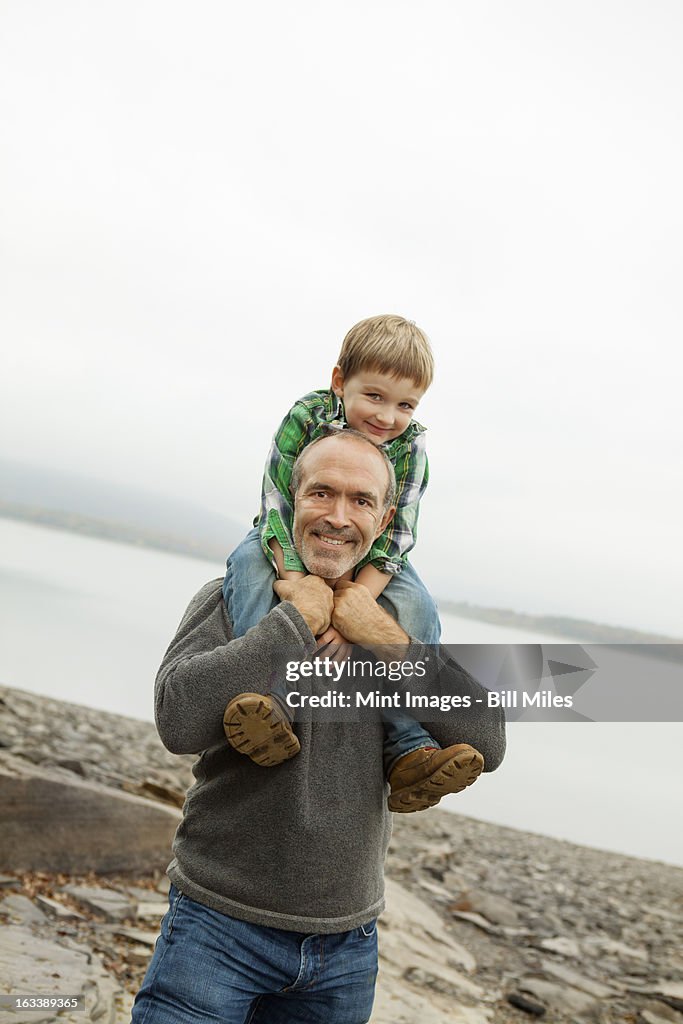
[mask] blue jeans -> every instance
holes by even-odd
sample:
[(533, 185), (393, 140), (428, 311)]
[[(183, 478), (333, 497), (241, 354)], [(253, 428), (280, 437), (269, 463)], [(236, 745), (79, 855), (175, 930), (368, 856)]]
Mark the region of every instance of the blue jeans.
[(188, 898), (171, 885), (168, 910), (162, 921), (152, 959), (134, 1003), (131, 1024), (292, 1024), (298, 1022), (325, 1024), (365, 1024), (371, 1015), (377, 971), (376, 921), (343, 933), (312, 935), (250, 924), (220, 913)]
[[(258, 528), (253, 528), (228, 559), (223, 586), (223, 595), (235, 637), (242, 636), (274, 608), (278, 600), (272, 588), (275, 577), (274, 570), (262, 550)], [(407, 563), (402, 572), (391, 579), (378, 601), (400, 624), (409, 635), (427, 644), (439, 644), (441, 627), (435, 602), (411, 565)], [(401, 757), (426, 746), (439, 747), (437, 743), (418, 721), (409, 715), (396, 712), (382, 714), (385, 736), (383, 755), (384, 770), (387, 777), (395, 762)], [(271, 691), (284, 700), (286, 692), (284, 682)]]

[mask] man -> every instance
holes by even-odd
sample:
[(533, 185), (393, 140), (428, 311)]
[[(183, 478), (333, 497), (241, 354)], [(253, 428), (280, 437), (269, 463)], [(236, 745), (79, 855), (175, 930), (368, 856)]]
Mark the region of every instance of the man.
[[(385, 804), (381, 723), (367, 719), (296, 724), (302, 746), (298, 756), (266, 771), (235, 752), (226, 741), (222, 725), (225, 706), (243, 691), (266, 692), (283, 659), (305, 661), (315, 653), (318, 637), (331, 625), (350, 642), (371, 646), (380, 659), (386, 648), (415, 663), (427, 655), (350, 575), (393, 513), (383, 499), (394, 483), (384, 455), (368, 440), (345, 431), (307, 446), (295, 476), (294, 542), (311, 575), (297, 582), (276, 584), (281, 603), (243, 637), (233, 640), (218, 580), (206, 585), (194, 598), (163, 661), (156, 683), (155, 714), (161, 739), (172, 753), (202, 752), (193, 770), (197, 781), (188, 793), (169, 868), (170, 902), (152, 960), (133, 1010), (133, 1024), (248, 1024), (318, 1021), (325, 1024), (362, 1024), (370, 1017), (377, 966), (376, 918), (383, 909), (383, 864), (392, 826)], [(501, 763), (505, 743), (502, 711), (486, 709), (485, 690), (442, 651), (431, 649), (445, 688), (472, 701), (467, 716), (430, 722), (430, 730), (442, 745), (465, 740), (482, 752), (488, 771)]]

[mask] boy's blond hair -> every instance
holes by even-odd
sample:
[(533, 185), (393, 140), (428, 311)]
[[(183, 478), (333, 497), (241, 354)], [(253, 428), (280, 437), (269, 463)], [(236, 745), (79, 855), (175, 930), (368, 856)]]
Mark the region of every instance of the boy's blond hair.
[(374, 370), (385, 373), (393, 377), (410, 379), (421, 389), (426, 390), (432, 383), (434, 372), (433, 356), (427, 336), (414, 322), (397, 315), (388, 314), (371, 317), (361, 321), (351, 328), (344, 339), (337, 363), (346, 379), (364, 370)]

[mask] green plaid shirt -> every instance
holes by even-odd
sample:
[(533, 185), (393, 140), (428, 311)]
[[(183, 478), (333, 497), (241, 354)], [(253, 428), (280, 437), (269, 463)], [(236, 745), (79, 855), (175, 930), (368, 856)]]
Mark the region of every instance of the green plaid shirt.
[[(273, 538), (277, 539), (283, 549), (285, 570), (307, 571), (294, 547), (292, 536), (293, 504), (289, 490), (294, 462), (304, 447), (321, 435), (326, 427), (342, 430), (346, 427), (343, 403), (331, 390), (320, 390), (309, 393), (297, 402), (285, 417), (274, 436), (264, 473), (260, 514), (253, 523), (259, 526), (263, 551), (274, 566), (275, 561), (268, 542)], [(370, 563), (384, 573), (399, 574), (416, 541), (419, 503), (427, 485), (429, 473), (423, 426), (413, 420), (401, 435), (381, 445), (394, 466), (397, 483), (396, 514), (384, 532), (374, 542), (370, 550), (358, 567)]]

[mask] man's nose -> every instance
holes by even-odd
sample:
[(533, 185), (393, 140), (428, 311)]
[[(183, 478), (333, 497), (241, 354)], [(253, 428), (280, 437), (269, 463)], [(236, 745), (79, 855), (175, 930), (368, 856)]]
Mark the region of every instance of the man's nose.
[(328, 508), (326, 514), (326, 518), (332, 527), (336, 529), (340, 529), (348, 525), (349, 522), (347, 508), (347, 500), (341, 495), (334, 497), (333, 503)]

